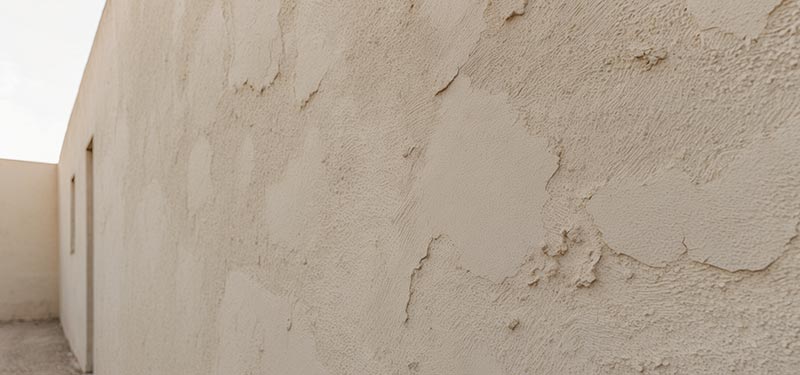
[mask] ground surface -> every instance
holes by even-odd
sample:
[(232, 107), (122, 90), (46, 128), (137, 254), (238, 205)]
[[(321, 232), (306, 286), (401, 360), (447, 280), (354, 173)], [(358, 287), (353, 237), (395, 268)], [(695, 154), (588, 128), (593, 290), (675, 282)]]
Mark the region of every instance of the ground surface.
[(17, 323), (0, 323), (0, 375), (71, 375), (80, 373), (73, 357), (69, 350), (67, 342), (63, 335), (60, 324), (56, 321), (47, 322)]

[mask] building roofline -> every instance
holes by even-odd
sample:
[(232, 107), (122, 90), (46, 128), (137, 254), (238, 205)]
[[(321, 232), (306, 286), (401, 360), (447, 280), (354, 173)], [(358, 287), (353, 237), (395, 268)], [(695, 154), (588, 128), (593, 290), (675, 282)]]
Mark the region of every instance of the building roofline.
[(85, 64), (78, 90), (75, 95), (75, 97), (66, 128), (65, 129), (58, 160), (55, 164), (60, 164), (65, 148), (67, 138), (75, 113), (82, 90), (83, 91), (86, 78), (89, 71), (91, 62), (94, 55), (102, 25), (107, 13), (111, 0), (106, 0), (103, 7), (97, 26), (90, 51)]

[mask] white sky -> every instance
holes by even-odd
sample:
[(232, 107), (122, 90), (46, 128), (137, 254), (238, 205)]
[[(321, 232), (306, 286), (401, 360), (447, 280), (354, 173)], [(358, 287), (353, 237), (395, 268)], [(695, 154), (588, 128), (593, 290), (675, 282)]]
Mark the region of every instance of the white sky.
[(58, 161), (64, 134), (105, 1), (101, 0), (0, 0), (0, 158), (54, 163)]

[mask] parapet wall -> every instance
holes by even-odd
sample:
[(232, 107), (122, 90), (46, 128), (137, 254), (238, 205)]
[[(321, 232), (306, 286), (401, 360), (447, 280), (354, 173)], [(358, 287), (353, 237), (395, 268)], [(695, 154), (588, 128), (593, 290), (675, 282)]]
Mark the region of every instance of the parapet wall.
[(53, 165), (0, 159), (0, 322), (14, 320), (40, 320), (58, 317), (59, 308), (58, 275), (58, 244), (57, 191), (56, 184), (57, 166)]

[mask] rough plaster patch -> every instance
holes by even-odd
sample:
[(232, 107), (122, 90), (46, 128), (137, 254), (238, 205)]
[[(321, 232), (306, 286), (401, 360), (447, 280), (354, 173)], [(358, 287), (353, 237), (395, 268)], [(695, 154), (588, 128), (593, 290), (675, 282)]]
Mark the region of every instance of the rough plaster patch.
[(687, 0), (687, 8), (703, 29), (718, 29), (748, 38), (756, 38), (763, 30), (766, 25), (769, 14), (780, 4), (781, 0)]
[(186, 77), (186, 92), (187, 102), (191, 106), (189, 110), (189, 118), (195, 121), (205, 121), (214, 115), (221, 91), (224, 86), (228, 72), (225, 62), (230, 52), (230, 42), (226, 27), (226, 21), (223, 15), (222, 3), (215, 2), (208, 10), (197, 34), (197, 39), (188, 53), (188, 60)]
[(320, 83), (330, 67), (338, 58), (341, 52), (337, 43), (339, 15), (340, 11), (337, 2), (330, 0), (302, 0), (297, 3), (297, 60), (295, 68), (295, 82), (294, 87), (295, 99), (303, 106), (319, 88)]
[[(203, 94), (221, 99), (212, 106), (187, 95), (186, 104), (172, 99), (179, 77), (173, 70), (187, 61), (173, 58), (173, 50), (194, 57), (186, 39), (209, 47), (203, 25), (181, 29), (183, 35), (169, 35), (172, 17), (163, 17), (171, 3), (154, 1), (107, 8), (70, 128), (61, 164), (67, 170), (79, 164), (85, 144), (76, 144), (77, 138), (94, 130), (98, 141), (98, 180), (111, 189), (98, 189), (97, 218), (109, 217), (98, 243), (99, 295), (98, 365), (113, 375), (216, 373), (222, 290), (230, 266), (250, 262), (262, 283), (293, 292), (312, 306), (319, 327), (315, 332), (319, 358), (338, 374), (407, 374), (416, 360), (419, 374), (458, 374), (459, 348), (484, 346), (509, 374), (664, 373), (794, 373), (800, 362), (797, 334), (800, 311), (795, 287), (799, 272), (797, 240), (767, 271), (753, 276), (723, 272), (693, 261), (664, 269), (648, 268), (628, 257), (608, 257), (597, 264), (598, 279), (589, 290), (574, 290), (573, 280), (591, 248), (586, 244), (553, 258), (536, 252), (534, 287), (524, 286), (530, 267), (520, 268), (519, 276), (499, 286), (455, 268), (459, 249), (448, 246), (426, 263), (418, 276), (411, 323), (400, 324), (412, 273), (432, 233), (410, 238), (409, 228), (420, 234), (424, 217), (417, 197), (400, 230), (386, 218), (397, 216), (398, 201), (418, 186), (428, 155), (430, 138), (440, 125), (439, 106), (450, 90), (430, 102), (432, 68), (437, 62), (438, 40), (429, 27), (402, 27), (413, 16), (424, 19), (416, 5), (409, 14), (400, 2), (338, 2), (348, 12), (347, 29), (336, 34), (340, 45), (354, 46), (352, 60), (334, 62), (322, 85), (340, 94), (314, 103), (314, 110), (299, 115), (284, 99), (294, 101), (293, 82), (276, 82), (262, 98), (234, 95), (229, 88)], [(681, 165), (697, 181), (709, 182), (728, 166), (733, 156), (709, 162), (715, 152), (749, 144), (795, 107), (792, 98), (800, 77), (791, 68), (796, 34), (762, 33), (758, 43), (729, 47), (717, 59), (696, 39), (697, 25), (677, 2), (614, 2), (531, 2), (525, 15), (491, 32), (486, 32), (459, 75), (473, 78), (475, 87), (512, 96), (515, 108), (526, 112), (528, 131), (555, 140), (566, 147), (559, 174), (548, 184), (552, 202), (545, 207), (549, 238), (584, 215), (576, 205), (588, 204), (598, 181), (620, 174), (641, 176), (689, 150)], [(325, 123), (324, 144), (340, 145), (351, 139), (380, 147), (325, 148), (326, 174), (316, 177), (314, 221), (326, 218), (325, 225), (310, 223), (302, 235), (311, 261), (302, 269), (291, 255), (237, 241), (262, 238), (248, 206), (265, 207), (266, 192), (235, 198), (235, 204), (203, 204), (202, 233), (192, 232), (194, 218), (175, 197), (187, 194), (185, 167), (199, 127), (207, 129), (216, 122), (208, 137), (212, 146), (214, 183), (231, 187), (239, 172), (234, 161), (244, 125), (251, 122), (258, 161), (251, 185), (254, 191), (267, 188), (285, 169), (286, 149), (297, 155), (295, 136), (313, 123)], [(145, 186), (158, 177), (164, 185), (167, 232), (162, 252), (139, 252), (147, 228), (135, 226), (131, 217)], [(669, 47), (668, 59), (644, 73), (628, 62), (627, 46)], [(776, 30), (794, 31), (796, 1), (788, 1), (769, 17)], [(130, 126), (130, 151), (122, 156), (108, 142), (125, 122)], [(81, 270), (66, 265), (61, 284), (64, 290), (79, 289)], [(186, 86), (220, 72), (220, 59), (209, 59), (209, 67), (189, 76)], [(338, 194), (328, 187), (340, 176), (355, 183), (342, 186), (355, 194)], [(175, 261), (175, 240), (198, 264)], [(198, 18), (207, 1), (186, 3)], [(743, 74), (756, 83), (743, 85), (726, 78)], [(605, 71), (603, 58), (624, 60)], [(522, 322), (513, 332), (505, 326), (510, 317)], [(220, 203), (232, 201), (215, 184)], [(80, 310), (66, 309), (64, 317), (79, 318)], [(285, 31), (296, 31), (290, 18), (284, 18)], [(281, 71), (294, 73), (294, 66), (281, 64)], [(417, 146), (406, 160), (401, 156), (412, 145)], [(287, 17), (296, 15), (287, 1)], [(176, 144), (190, 141), (176, 153)]]
[[(183, 292), (176, 295), (177, 302), (180, 309), (186, 316), (192, 314), (193, 309), (197, 308), (202, 301), (203, 289), (203, 265), (189, 247), (187, 246), (178, 249), (179, 255), (179, 259), (175, 273), (175, 277), (176, 289)], [(190, 322), (183, 322), (184, 325)]]
[(247, 83), (258, 89), (269, 86), (278, 74), (280, 60), (283, 48), (282, 38), (279, 20), (280, 0), (244, 0), (230, 2), (232, 10), (232, 26), (235, 48), (229, 77), (231, 82), (238, 85)]
[(541, 210), (548, 197), (544, 186), (557, 168), (557, 157), (547, 152), (547, 140), (529, 136), (523, 127), (516, 124), (516, 114), (503, 95), (494, 95), (472, 88), (468, 79), (459, 77), (453, 83), (443, 97), (440, 126), (433, 135), (426, 157), (428, 161), (422, 174), (422, 205), (429, 220), (431, 234), (446, 233), (462, 252), (460, 261), (465, 268), (498, 282), (514, 273), (532, 246), (542, 240), (544, 235)]
[(157, 180), (153, 180), (146, 186), (140, 201), (136, 206), (134, 221), (132, 228), (132, 234), (137, 239), (135, 242), (141, 245), (139, 252), (145, 256), (141, 258), (145, 260), (147, 265), (146, 269), (151, 270), (155, 268), (158, 257), (162, 249), (164, 234), (166, 230), (167, 221), (165, 212), (166, 200), (161, 184)]
[(487, 5), (487, 0), (427, 0), (420, 7), (421, 12), (427, 17), (431, 25), (436, 31), (436, 37), (440, 40), (439, 49), (434, 64), (433, 70), (435, 92), (439, 92), (446, 88), (458, 73), (460, 67), (464, 64), (480, 38), (480, 34), (486, 26), (483, 20), (483, 13)]
[(190, 94), (200, 96), (212, 94), (216, 94), (221, 88), (225, 73), (225, 57), (228, 47), (228, 38), (224, 13), (221, 4), (215, 2), (207, 12), (197, 35), (197, 40), (192, 46), (188, 69), (187, 84), (192, 86), (189, 90)]
[(257, 373), (274, 375), (291, 374), (329, 374), (317, 357), (313, 336), (299, 329), (287, 329), (287, 321), (291, 315), (291, 306), (287, 299), (276, 295), (263, 288), (244, 273), (232, 271), (226, 280), (225, 291), (220, 310), (220, 320), (219, 331), (221, 339), (218, 351), (217, 374), (224, 375), (240, 375)]
[(460, 354), (458, 366), (459, 367), (455, 373), (466, 375), (485, 375), (489, 374), (498, 375), (503, 375), (505, 372), (500, 365), (491, 355), (485, 347), (480, 346), (466, 351)]
[(292, 246), (297, 246), (304, 239), (302, 234), (312, 216), (310, 210), (314, 208), (313, 189), (316, 181), (320, 181), (322, 173), (322, 147), (318, 128), (311, 128), (306, 136), (301, 156), (289, 162), (285, 173), (281, 181), (270, 187), (267, 193), (267, 203), (266, 208), (268, 224), (268, 231), (271, 242)]
[(575, 285), (579, 287), (588, 287), (597, 280), (596, 267), (602, 255), (602, 251), (599, 248), (590, 250), (588, 256), (580, 265), (580, 272), (575, 280)]
[(593, 197), (588, 208), (594, 217), (610, 247), (650, 265), (659, 266), (676, 259), (686, 250), (692, 259), (731, 271), (764, 269), (782, 254), (788, 241), (796, 234), (796, 226), (800, 217), (800, 203), (797, 198), (797, 192), (800, 187), (800, 124), (790, 124), (769, 138), (761, 139), (739, 154), (718, 179), (703, 185), (694, 185), (682, 171), (670, 169), (644, 183), (637, 181), (618, 181), (606, 187)]
[(209, 143), (205, 136), (195, 142), (189, 157), (187, 185), (188, 209), (195, 210), (210, 197), (213, 189), (210, 171), (211, 163), (211, 152)]

